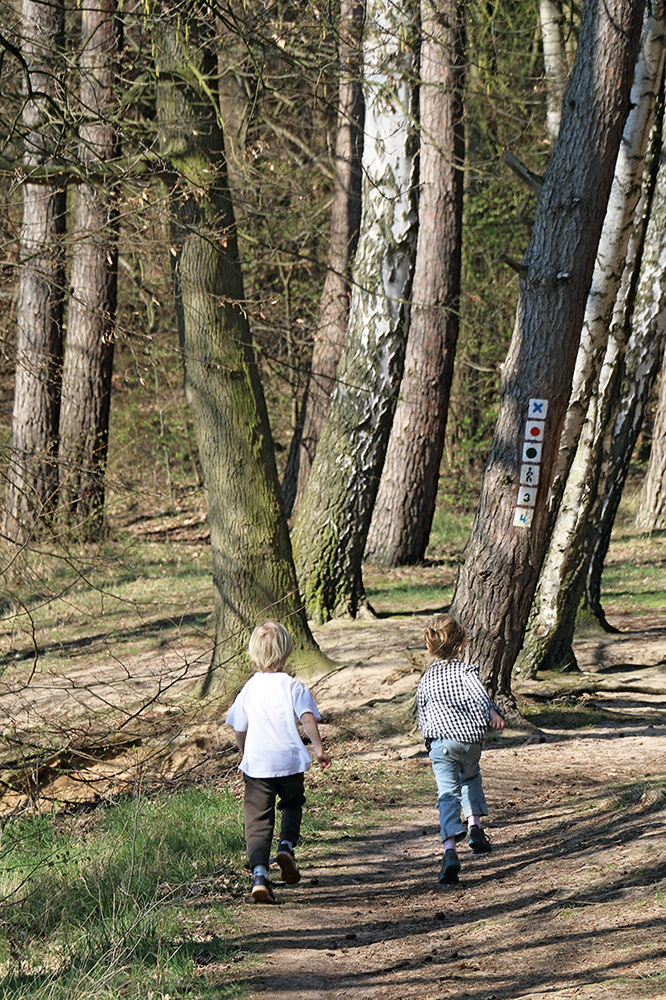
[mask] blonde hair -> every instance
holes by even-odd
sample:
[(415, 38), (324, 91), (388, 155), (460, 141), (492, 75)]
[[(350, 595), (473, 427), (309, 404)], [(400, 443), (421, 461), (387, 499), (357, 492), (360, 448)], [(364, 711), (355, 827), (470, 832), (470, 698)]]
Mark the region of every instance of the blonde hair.
[(424, 632), (424, 639), (430, 653), (438, 659), (448, 659), (456, 654), (461, 655), (467, 640), (467, 632), (455, 617), (448, 614), (442, 614), (436, 616), (426, 628)]
[(282, 670), (286, 660), (294, 649), (292, 638), (284, 626), (277, 621), (267, 621), (256, 627), (250, 638), (248, 648), (248, 656), (260, 672), (278, 672)]

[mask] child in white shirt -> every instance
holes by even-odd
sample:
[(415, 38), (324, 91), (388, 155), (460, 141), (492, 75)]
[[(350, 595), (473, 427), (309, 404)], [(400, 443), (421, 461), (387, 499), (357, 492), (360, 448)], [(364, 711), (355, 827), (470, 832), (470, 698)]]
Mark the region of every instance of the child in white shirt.
[(315, 757), (323, 768), (330, 766), (331, 758), (324, 750), (317, 724), (320, 715), (311, 693), (304, 684), (284, 672), (285, 664), (294, 647), (288, 631), (279, 622), (269, 621), (257, 627), (250, 637), (248, 656), (259, 670), (246, 683), (232, 705), (225, 721), (234, 728), (236, 740), (242, 755), (239, 768), (243, 773), (245, 786), (244, 813), (246, 847), (253, 874), (252, 897), (254, 902), (274, 903), (275, 897), (268, 878), (268, 868), (275, 818), (275, 801), (278, 796), (278, 808), (281, 812), (280, 838), (276, 859), (286, 884), (295, 884), (301, 879), (292, 851), (299, 837), (304, 797), (304, 773), (311, 765), (310, 755), (300, 737), (297, 726), (299, 719), (311, 741)]

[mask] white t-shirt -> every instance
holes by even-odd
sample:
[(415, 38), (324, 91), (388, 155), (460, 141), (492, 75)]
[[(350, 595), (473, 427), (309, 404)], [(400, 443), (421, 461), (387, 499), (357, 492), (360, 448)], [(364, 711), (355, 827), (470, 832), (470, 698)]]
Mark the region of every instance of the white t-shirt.
[(306, 712), (312, 713), (317, 721), (321, 719), (316, 704), (309, 690), (303, 683), (283, 672), (271, 673), (257, 672), (247, 681), (232, 705), (225, 721), (238, 732), (246, 732), (244, 752), (239, 769), (252, 778), (280, 777), (307, 771), (311, 763), (309, 752), (301, 740), (297, 727), (297, 720)]

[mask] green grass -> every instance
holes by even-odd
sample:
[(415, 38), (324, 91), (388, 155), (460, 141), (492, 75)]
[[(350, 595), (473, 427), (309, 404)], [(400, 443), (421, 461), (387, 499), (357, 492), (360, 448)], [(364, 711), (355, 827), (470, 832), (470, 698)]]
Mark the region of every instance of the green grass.
[[(0, 847), (0, 997), (45, 1000), (75, 997), (79, 1000), (161, 997), (229, 1000), (245, 996), (241, 982), (232, 987), (215, 969), (240, 955), (233, 936), (235, 908), (246, 903), (249, 880), (245, 867), (241, 801), (228, 788), (192, 787), (151, 796), (139, 794), (84, 814), (31, 816), (7, 821)], [(310, 771), (299, 856), (310, 862), (333, 853), (341, 839), (362, 837), (385, 822), (402, 806), (434, 801), (436, 793), (430, 768), (392, 762), (390, 772), (382, 763), (340, 756), (331, 771)]]
[[(82, 825), (76, 816), (35, 816), (9, 822), (4, 828), (0, 861), (0, 890), (3, 918), (0, 934), (0, 997), (10, 994), (32, 1000), (56, 996), (76, 996), (82, 1000), (146, 995), (157, 990), (176, 996), (209, 996), (209, 986), (196, 975), (198, 959), (221, 962), (229, 955), (227, 904), (231, 893), (243, 891), (242, 859), (244, 850), (240, 804), (228, 791), (194, 788), (149, 798), (139, 794), (93, 812)], [(217, 997), (235, 995), (218, 986)]]

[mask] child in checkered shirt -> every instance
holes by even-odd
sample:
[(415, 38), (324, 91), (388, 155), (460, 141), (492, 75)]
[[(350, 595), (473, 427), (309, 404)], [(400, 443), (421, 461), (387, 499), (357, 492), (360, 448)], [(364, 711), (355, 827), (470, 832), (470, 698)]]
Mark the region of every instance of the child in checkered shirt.
[[(440, 883), (456, 885), (461, 867), (456, 848), (456, 841), (467, 835), (469, 848), (475, 853), (487, 853), (493, 849), (481, 825), (481, 817), (488, 815), (479, 766), (483, 740), (487, 727), (503, 729), (504, 721), (501, 711), (491, 699), (479, 679), (477, 667), (461, 660), (467, 637), (465, 630), (452, 615), (438, 615), (424, 631), (426, 645), (434, 660), (420, 681), (417, 692), (417, 705), (419, 724), (428, 750), (437, 784), (441, 836), (445, 851), (439, 878)], [(461, 822), (461, 805), (467, 824)]]

